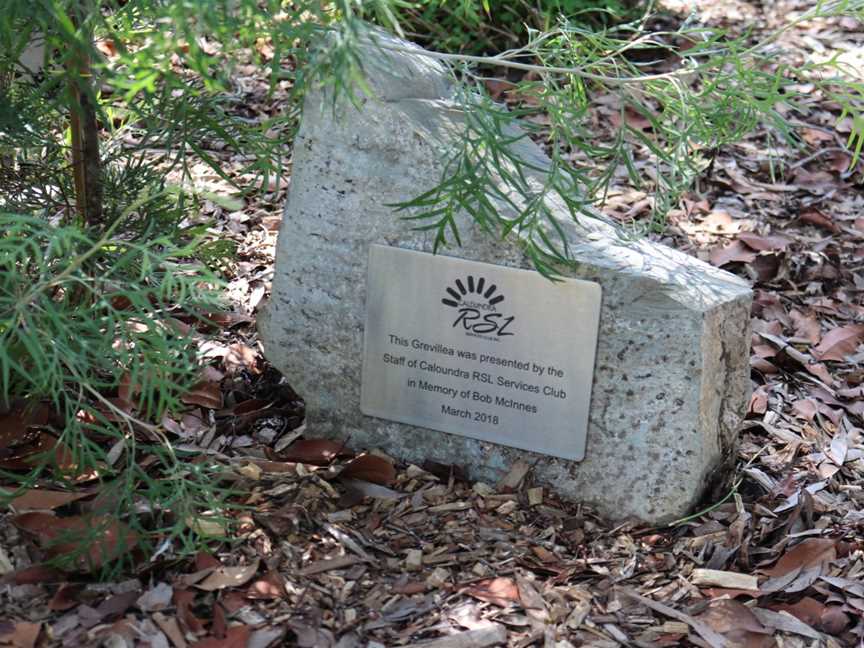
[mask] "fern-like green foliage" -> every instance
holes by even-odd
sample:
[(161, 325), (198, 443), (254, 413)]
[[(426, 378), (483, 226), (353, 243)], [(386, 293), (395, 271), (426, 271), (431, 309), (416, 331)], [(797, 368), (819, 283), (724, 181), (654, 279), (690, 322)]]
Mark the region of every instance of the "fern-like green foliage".
[[(600, 27), (621, 22), (644, 11), (644, 2), (621, 0), (424, 0), (396, 4), (393, 15), (408, 38), (435, 50), (471, 54), (494, 54), (524, 44), (530, 29), (544, 32), (554, 28), (561, 16), (582, 25)], [(377, 17), (381, 24), (387, 25), (391, 17), (384, 15)]]
[[(73, 483), (83, 475), (97, 475), (103, 483), (102, 513), (123, 517), (143, 541), (171, 532), (183, 538), (192, 534), (187, 520), (219, 506), (215, 483), (207, 478), (208, 464), (188, 465), (176, 452), (158, 425), (165, 413), (182, 409), (180, 398), (197, 378), (199, 364), (191, 327), (219, 306), (215, 290), (219, 282), (204, 269), (188, 263), (194, 248), (160, 236), (141, 242), (114, 236), (110, 228), (97, 241), (77, 226), (55, 226), (38, 217), (0, 213), (0, 407), (6, 409), (25, 402), (30, 408), (45, 404), (52, 413), (52, 425), (44, 431), (50, 451), (34, 457), (30, 472), (2, 471), (3, 477), (25, 487), (37, 479)], [(149, 502), (143, 518), (140, 502)], [(137, 208), (146, 209), (148, 201), (140, 200)]]
[(70, 384), (85, 385), (102, 393), (116, 390), (122, 376), (137, 386), (138, 410), (144, 419), (159, 418), (169, 407), (179, 405), (175, 397), (190, 386), (190, 367), (196, 364), (195, 348), (188, 338), (170, 327), (174, 311), (203, 312), (214, 307), (214, 293), (208, 283), (216, 281), (201, 268), (176, 261), (194, 250), (178, 247), (171, 239), (155, 237), (141, 244), (105, 235), (96, 242), (76, 226), (55, 227), (36, 217), (0, 214), (0, 395), (6, 400), (37, 395), (51, 400), (55, 406), (73, 415), (77, 409), (66, 411)]
[[(602, 202), (617, 169), (625, 168), (634, 187), (644, 186), (645, 178), (634, 163), (633, 150), (638, 146), (651, 153), (654, 219), (647, 226), (664, 227), (664, 216), (709, 165), (715, 151), (761, 129), (767, 139), (764, 146), (768, 155), (778, 141), (795, 148), (800, 142), (789, 118), (805, 98), (801, 87), (815, 88), (842, 107), (840, 118), (853, 115), (853, 132), (848, 141), (856, 165), (864, 138), (864, 88), (854, 72), (833, 60), (792, 65), (778, 57), (775, 40), (785, 31), (812, 18), (845, 15), (864, 17), (864, 1), (842, 0), (838, 2), (821, 2), (757, 43), (747, 36), (736, 37), (724, 30), (683, 22), (676, 31), (650, 31), (643, 20), (598, 30), (563, 19), (555, 29), (533, 32), (523, 45), (490, 57), (429, 51), (426, 55), (451, 67), (466, 89), (456, 95), (465, 115), (465, 132), (451, 151), (445, 151), (446, 167), (438, 186), (398, 206), (421, 229), (434, 231), (436, 246), (459, 245), (455, 214), (466, 213), (495, 236), (516, 236), (539, 271), (550, 275), (552, 265), (570, 263), (568, 241), (559, 228), (560, 213), (546, 207), (551, 202), (565, 205), (573, 219), (592, 217), (588, 205)], [(543, 186), (529, 185), (520, 169), (531, 165), (508, 145), (520, 134), (544, 144), (552, 159)], [(598, 96), (618, 98), (619, 124), (611, 141), (601, 142), (590, 132), (591, 107)], [(518, 81), (505, 83), (512, 96), (527, 98), (517, 109), (507, 110), (491, 99), (488, 81), (502, 81), (502, 70), (524, 76)], [(676, 62), (660, 71), (645, 72), (645, 60)], [(573, 169), (567, 159), (589, 157), (590, 169)], [(636, 115), (648, 127), (632, 126), (628, 114)], [(501, 217), (502, 204), (515, 216)]]
[[(200, 376), (194, 323), (216, 307), (217, 280), (208, 269), (223, 261), (225, 242), (196, 240), (196, 229), (181, 229), (183, 218), (197, 202), (192, 166), (204, 162), (225, 180), (233, 182), (212, 150), (226, 150), (245, 155), (243, 174), (257, 174), (265, 185), (279, 170), (285, 142), (271, 133), (290, 132), (297, 116), (293, 103), (268, 120), (254, 120), (235, 102), (227, 101), (238, 49), (248, 56), (262, 38), (272, 43), (271, 81), (293, 79), (298, 89), (341, 56), (338, 49), (313, 63), (306, 55), (308, 40), (343, 13), (310, 1), (287, 9), (280, 0), (184, 1), (7, 0), (0, 12), (0, 417), (21, 406), (52, 411), (48, 426), (37, 431), (39, 450), (22, 465), (4, 470), (0, 501), (15, 496), (11, 484), (75, 483), (84, 476), (97, 476), (101, 487), (95, 513), (133, 528), (141, 544), (159, 539), (161, 551), (174, 552), (177, 537), (191, 550), (204, 531), (210, 532), (227, 504), (210, 461), (190, 461), (161, 423), (165, 413), (182, 410), (179, 398)], [(71, 123), (84, 120), (83, 103), (94, 108), (99, 141), (98, 172), (86, 180), (98, 182), (99, 217), (90, 219), (80, 205), (80, 177), (74, 178)], [(33, 433), (21, 431), (13, 446), (24, 446)]]

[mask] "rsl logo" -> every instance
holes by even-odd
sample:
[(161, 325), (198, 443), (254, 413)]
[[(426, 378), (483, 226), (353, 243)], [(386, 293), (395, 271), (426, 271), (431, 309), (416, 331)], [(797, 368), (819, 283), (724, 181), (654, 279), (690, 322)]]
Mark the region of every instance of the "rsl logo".
[(452, 285), (446, 287), (441, 303), (456, 310), (456, 316), (452, 326), (463, 328), (468, 335), (493, 339), (514, 335), (509, 329), (514, 320), (514, 316), (508, 316), (499, 311), (499, 306), (505, 301), (505, 297), (494, 283), (488, 282), (485, 278), (470, 275), (455, 280)]

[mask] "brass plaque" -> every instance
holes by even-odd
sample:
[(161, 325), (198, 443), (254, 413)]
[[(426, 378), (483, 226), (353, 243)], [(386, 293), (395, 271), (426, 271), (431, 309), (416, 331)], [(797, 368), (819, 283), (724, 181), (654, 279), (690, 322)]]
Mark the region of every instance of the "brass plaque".
[(584, 458), (602, 290), (597, 283), (571, 279), (553, 282), (534, 272), (375, 244), (370, 248), (360, 410), (368, 415), (577, 461)]

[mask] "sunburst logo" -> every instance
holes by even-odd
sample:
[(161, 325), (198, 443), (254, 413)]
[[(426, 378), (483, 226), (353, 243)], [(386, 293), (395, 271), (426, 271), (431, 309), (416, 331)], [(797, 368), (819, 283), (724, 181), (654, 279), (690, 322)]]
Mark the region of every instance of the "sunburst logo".
[(487, 285), (485, 278), (481, 277), (475, 280), (474, 276), (468, 275), (465, 281), (457, 278), (454, 282), (454, 286), (450, 286), (445, 289), (446, 295), (442, 300), (442, 304), (459, 309), (470, 299), (474, 302), (470, 306), (475, 307), (482, 305), (472, 300), (485, 299), (487, 308), (483, 310), (497, 310), (494, 306), (500, 303), (506, 298), (501, 294), (495, 294), (499, 288), (494, 284)]
[(458, 314), (452, 325), (465, 331), (466, 335), (497, 341), (506, 336), (511, 336), (515, 333), (508, 330), (515, 318), (499, 312), (498, 305), (505, 301), (505, 297), (496, 285), (485, 278), (469, 275), (455, 279), (452, 285), (445, 287), (445, 294), (441, 300), (444, 305), (457, 310)]

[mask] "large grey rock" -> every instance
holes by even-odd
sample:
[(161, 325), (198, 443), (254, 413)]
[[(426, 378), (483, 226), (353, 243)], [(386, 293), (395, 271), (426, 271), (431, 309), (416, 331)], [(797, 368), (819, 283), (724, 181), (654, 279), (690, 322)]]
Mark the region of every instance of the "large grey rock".
[[(749, 288), (742, 280), (676, 251), (645, 240), (634, 241), (601, 218), (574, 222), (561, 205), (552, 205), (561, 215), (576, 263), (566, 275), (600, 282), (604, 291), (585, 460), (577, 463), (369, 417), (360, 413), (360, 381), (363, 343), (365, 277), (369, 247), (372, 242), (431, 252), (432, 235), (416, 232), (388, 206), (414, 197), (437, 184), (442, 174), (441, 151), (464, 132), (464, 116), (451, 95), (448, 72), (413, 46), (387, 37), (384, 43), (401, 49), (386, 54), (370, 47), (366, 62), (368, 81), (376, 98), (361, 98), (355, 106), (343, 101), (335, 112), (325, 90), (308, 94), (294, 151), (292, 183), (279, 238), (271, 301), (260, 324), (266, 355), (308, 401), (308, 431), (315, 435), (348, 438), (354, 447), (376, 447), (409, 461), (435, 460), (463, 465), (474, 478), (495, 482), (518, 458), (534, 464), (534, 480), (573, 500), (587, 502), (612, 519), (635, 517), (650, 523), (664, 522), (687, 513), (734, 455), (736, 432), (748, 398)], [(461, 225), (462, 247), (443, 252), (468, 259), (530, 269), (531, 265), (516, 245), (495, 240), (464, 218)], [(515, 145), (541, 166), (549, 161), (527, 138)]]

